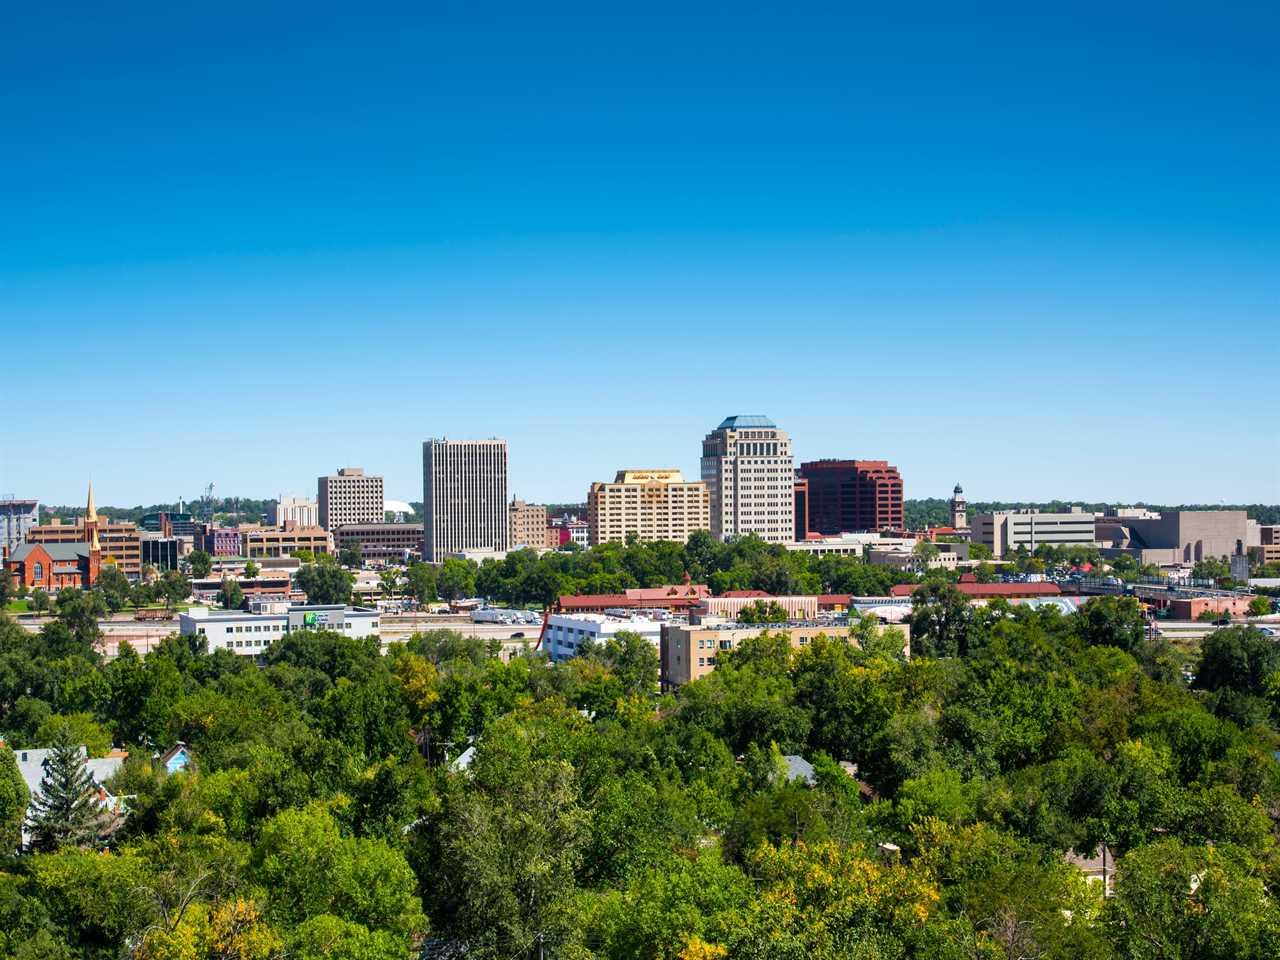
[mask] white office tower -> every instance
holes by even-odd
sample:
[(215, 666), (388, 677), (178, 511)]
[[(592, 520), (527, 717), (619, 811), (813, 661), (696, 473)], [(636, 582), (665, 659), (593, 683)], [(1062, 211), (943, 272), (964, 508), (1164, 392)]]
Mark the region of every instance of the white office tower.
[(438, 564), (451, 554), (479, 551), (505, 552), (509, 548), (508, 479), (508, 456), (506, 440), (462, 440), (432, 439), (423, 443), (423, 498), (424, 520), (423, 559)]
[(790, 543), (794, 540), (794, 463), (789, 435), (764, 415), (740, 415), (726, 418), (702, 443), (701, 478), (709, 488), (711, 532), (719, 538), (726, 539), (754, 533), (769, 542)]

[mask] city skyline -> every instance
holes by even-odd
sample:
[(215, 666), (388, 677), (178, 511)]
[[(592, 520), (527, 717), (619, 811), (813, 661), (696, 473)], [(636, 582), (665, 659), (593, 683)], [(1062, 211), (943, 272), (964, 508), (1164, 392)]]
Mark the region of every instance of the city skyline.
[[(882, 456), (903, 473), (904, 500), (949, 499), (956, 482), (962, 485), (971, 502), (1015, 502), (1046, 503), (1055, 501), (1161, 505), (1280, 503), (1280, 489), (1273, 490), (1271, 499), (1226, 495), (1222, 486), (1215, 487), (1217, 497), (1165, 497), (1137, 494), (1122, 497), (1113, 491), (1133, 488), (1113, 477), (1104, 478), (1103, 490), (1095, 480), (1089, 484), (1093, 494), (1059, 491), (1039, 496), (1017, 491), (997, 492), (973, 491), (973, 482), (963, 475), (941, 484), (940, 490), (920, 491), (902, 457)], [(61, 479), (49, 489), (69, 489), (67, 497), (43, 496), (41, 492), (10, 488), (0, 462), (0, 500), (11, 496), (38, 500), (42, 507), (82, 506), (85, 484), (90, 483), (98, 490), (100, 503), (119, 508), (176, 502), (180, 495), (191, 505), (206, 484), (192, 479), (176, 495), (159, 491), (153, 496), (112, 495), (115, 490), (157, 489), (129, 483), (127, 465), (119, 471), (103, 470), (87, 476)], [(301, 467), (312, 479), (266, 485), (251, 477), (244, 489), (228, 488), (215, 477), (214, 497), (238, 497), (270, 500), (280, 495), (317, 499), (316, 477), (333, 471), (335, 463), (362, 469), (368, 474), (384, 477), (387, 500), (418, 501), (422, 487), (421, 439), (415, 445), (418, 475), (401, 483), (396, 471), (379, 468), (370, 458), (344, 460), (320, 455), (313, 464)], [(534, 484), (522, 484), (520, 460), (510, 439), (489, 432), (475, 431), (475, 436), (506, 440), (510, 453), (510, 495), (532, 503), (585, 503), (591, 483), (608, 482), (621, 470), (675, 469), (691, 478), (699, 475), (699, 458), (694, 455), (690, 464), (676, 465), (676, 458), (657, 455), (641, 462), (628, 462), (600, 469), (600, 476), (584, 480), (581, 491), (567, 485), (562, 475), (537, 487), (553, 491), (550, 495), (532, 495), (525, 491)], [(803, 439), (792, 433), (795, 464), (824, 459), (872, 459), (858, 452), (807, 451)], [(637, 450), (634, 434), (624, 446)], [(460, 438), (468, 434), (454, 430), (447, 435)], [(598, 455), (593, 462), (605, 463), (605, 455)], [(109, 478), (105, 486), (100, 474)], [(771, 417), (785, 430), (785, 424)]]
[(0, 492), (74, 504), (91, 476), (107, 501), (166, 501), (214, 483), (229, 494), (308, 492), (311, 478), (346, 462), (385, 474), (391, 496), (412, 500), (416, 443), (432, 433), (509, 439), (513, 492), (530, 500), (583, 499), (589, 484), (629, 467), (670, 466), (696, 477), (698, 439), (728, 414), (765, 411), (794, 436), (796, 458), (886, 458), (902, 470), (908, 497), (945, 496), (957, 479), (981, 498), (1280, 502), (1280, 399), (1273, 386), (1280, 252), (1275, 130), (1280, 129), (1280, 67), (1271, 48), (1280, 8), (1170, 13), (1165, 6), (1075, 9), (1069, 18), (1018, 8), (903, 10), (816, 5), (726, 13), (652, 4), (641, 18), (600, 8), (490, 11), (394, 7), (376, 18), (283, 5), (255, 13), (251, 28), (189, 9), (51, 17), (36, 5), (13, 10), (0, 76), (11, 91), (0, 171), (0, 324), (15, 338), (3, 385), (12, 405), (0, 458)]

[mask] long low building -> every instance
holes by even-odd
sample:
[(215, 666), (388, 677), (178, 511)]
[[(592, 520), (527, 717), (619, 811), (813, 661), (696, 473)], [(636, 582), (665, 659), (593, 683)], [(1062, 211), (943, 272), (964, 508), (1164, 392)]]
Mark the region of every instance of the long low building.
[(1096, 545), (1095, 515), (1074, 506), (1069, 512), (1050, 513), (1027, 509), (1003, 511), (973, 516), (971, 526), (971, 541), (991, 548), (993, 557), (1000, 558), (1019, 549), (1034, 552), (1039, 546), (1066, 547), (1092, 547)]
[[(244, 596), (249, 599), (274, 597), (284, 599), (289, 597), (293, 590), (292, 579), (288, 571), (264, 571), (255, 577), (244, 576), (242, 568), (239, 572), (227, 575), (227, 579), (233, 580), (240, 588)], [(192, 595), (198, 600), (211, 600), (222, 592), (223, 577), (218, 576), (205, 578), (193, 579), (191, 583)]]
[(705, 584), (682, 583), (651, 588), (633, 588), (619, 594), (575, 595), (563, 595), (558, 598), (557, 609), (560, 613), (591, 612), (601, 612), (614, 609), (663, 609), (673, 612), (686, 611), (711, 595), (711, 589)]
[(762, 603), (780, 606), (792, 620), (810, 620), (817, 617), (819, 610), (819, 598), (815, 594), (806, 596), (726, 596), (706, 598), (693, 608), (693, 615), (732, 619), (736, 619), (743, 609)]
[[(734, 623), (714, 623), (692, 624), (670, 623), (661, 625), (660, 653), (662, 682), (665, 690), (703, 677), (715, 670), (721, 653), (736, 649), (742, 642), (765, 633), (781, 633), (787, 636), (793, 649), (805, 649), (817, 636), (846, 637), (849, 629), (847, 620), (832, 621), (790, 621), (776, 624), (746, 625)], [(903, 625), (892, 627), (902, 633), (905, 641), (904, 654), (909, 655), (909, 627)], [(880, 630), (890, 629), (881, 625)]]
[(562, 661), (577, 655), (583, 643), (590, 641), (602, 644), (624, 632), (636, 633), (650, 641), (656, 648), (660, 640), (661, 622), (648, 618), (611, 616), (595, 613), (553, 614), (549, 616), (543, 629), (540, 647), (553, 661)]
[(295, 555), (301, 550), (310, 551), (313, 555), (334, 554), (333, 535), (323, 528), (317, 527), (282, 530), (267, 528), (241, 527), (241, 549), (243, 556), (256, 559)]
[(344, 525), (338, 528), (333, 536), (338, 550), (353, 544), (359, 546), (362, 559), (403, 562), (412, 555), (420, 555), (424, 528), (422, 523), (372, 523)]
[(205, 607), (193, 607), (180, 615), (180, 634), (184, 636), (200, 636), (205, 638), (209, 650), (226, 649), (239, 654), (254, 655), (264, 652), (272, 641), (292, 632), (311, 630), (335, 631), (354, 638), (379, 638), (381, 613), (373, 609), (340, 605), (286, 605), (282, 603), (271, 607), (271, 612), (215, 611)]

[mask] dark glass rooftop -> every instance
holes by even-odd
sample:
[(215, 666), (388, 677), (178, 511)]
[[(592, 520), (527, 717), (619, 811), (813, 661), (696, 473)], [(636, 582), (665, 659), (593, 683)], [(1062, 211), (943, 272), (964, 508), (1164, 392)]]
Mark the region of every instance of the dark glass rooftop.
[(725, 418), (717, 429), (724, 429), (765, 428), (776, 429), (776, 425), (769, 417), (762, 415), (736, 415)]

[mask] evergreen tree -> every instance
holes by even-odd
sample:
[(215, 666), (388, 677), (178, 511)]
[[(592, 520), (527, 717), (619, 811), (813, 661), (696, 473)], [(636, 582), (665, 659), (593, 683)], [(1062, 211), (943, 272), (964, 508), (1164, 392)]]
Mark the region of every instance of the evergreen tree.
[(66, 731), (62, 730), (45, 765), (45, 773), (38, 795), (32, 799), (29, 822), (34, 848), (46, 853), (64, 846), (86, 847), (95, 844), (101, 833), (103, 817), (97, 803), (97, 788), (86, 765), (83, 749), (74, 742)]

